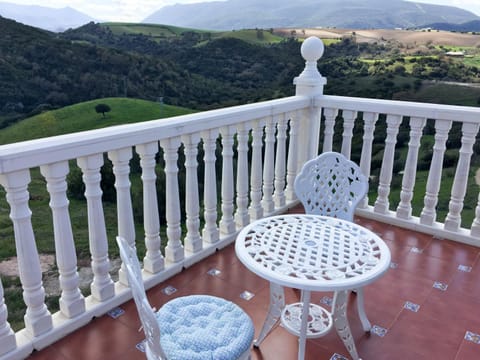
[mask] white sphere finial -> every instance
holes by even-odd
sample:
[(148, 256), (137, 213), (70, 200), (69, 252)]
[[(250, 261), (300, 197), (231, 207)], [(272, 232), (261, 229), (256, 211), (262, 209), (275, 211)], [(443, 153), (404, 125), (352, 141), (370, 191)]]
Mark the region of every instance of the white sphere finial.
[(302, 43), (301, 48), (301, 53), (303, 58), (307, 61), (317, 62), (322, 56), (324, 52), (324, 45), (321, 39), (314, 36), (310, 36)]

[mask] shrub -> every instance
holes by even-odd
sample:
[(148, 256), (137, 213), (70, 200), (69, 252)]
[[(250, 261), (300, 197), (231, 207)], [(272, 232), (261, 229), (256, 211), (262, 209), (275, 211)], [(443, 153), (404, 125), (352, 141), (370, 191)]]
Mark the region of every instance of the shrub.
[(105, 113), (110, 112), (111, 110), (110, 106), (106, 104), (102, 103), (95, 105), (95, 109), (97, 113), (101, 113), (105, 118)]

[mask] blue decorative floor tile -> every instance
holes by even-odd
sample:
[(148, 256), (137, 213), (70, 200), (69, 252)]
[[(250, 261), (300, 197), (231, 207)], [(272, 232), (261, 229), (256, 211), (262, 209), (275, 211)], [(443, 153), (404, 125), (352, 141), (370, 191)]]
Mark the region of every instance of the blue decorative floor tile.
[(324, 296), (320, 301), (321, 304), (331, 307), (333, 303), (333, 299), (332, 298), (328, 296)]
[(115, 319), (124, 314), (125, 312), (124, 310), (119, 307), (118, 307), (111, 310), (107, 313), (111, 318)]
[(146, 339), (144, 339), (144, 340), (137, 344), (136, 343), (136, 348), (140, 351), (144, 353), (146, 352)]
[(465, 340), (470, 341), (476, 344), (480, 344), (480, 335), (469, 331), (467, 331), (465, 335)]
[(384, 328), (377, 325), (373, 325), (370, 331), (371, 333), (376, 335), (380, 337), (384, 337), (387, 334), (388, 330)]
[(472, 267), (465, 265), (459, 265), (458, 268), (459, 271), (467, 272), (471, 272), (472, 268)]
[(392, 262), (390, 264), (390, 268), (393, 269), (399, 268), (398, 267), (398, 263)]
[(331, 360), (347, 360), (349, 359), (344, 356), (336, 353), (334, 353), (330, 359)]
[(445, 284), (441, 282), (436, 282), (438, 281), (434, 282), (433, 287), (434, 288), (442, 291), (446, 291), (448, 287), (448, 284)]
[(176, 288), (170, 285), (162, 289), (162, 292), (167, 295), (170, 295), (176, 292), (177, 290)]
[(251, 299), (255, 296), (254, 294), (246, 290), (240, 294), (240, 297), (245, 300), (249, 301)]
[(414, 248), (411, 248), (410, 252), (418, 254), (422, 254), (423, 252), (423, 250), (416, 247), (412, 247)]
[(221, 272), (221, 271), (215, 268), (213, 268), (207, 271), (208, 276), (209, 275), (213, 276), (217, 276), (222, 273)]
[(404, 308), (413, 312), (418, 312), (419, 308), (420, 310), (420, 305), (407, 301), (404, 305)]

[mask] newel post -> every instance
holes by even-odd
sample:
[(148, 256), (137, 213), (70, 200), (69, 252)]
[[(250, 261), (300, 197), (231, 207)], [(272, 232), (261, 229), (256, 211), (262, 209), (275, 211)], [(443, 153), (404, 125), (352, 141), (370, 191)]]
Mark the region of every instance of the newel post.
[(306, 60), (304, 70), (299, 76), (294, 79), (294, 84), (296, 87), (296, 95), (301, 96), (310, 96), (312, 99), (311, 105), (305, 113), (304, 117), (299, 122), (299, 126), (298, 137), (299, 141), (298, 152), (298, 169), (300, 169), (304, 162), (318, 155), (318, 148), (320, 127), (321, 115), (321, 108), (315, 105), (313, 98), (319, 95), (323, 95), (323, 88), (327, 81), (319, 72), (317, 66), (317, 62), (322, 56), (324, 52), (324, 43), (318, 38), (313, 36), (306, 39), (301, 46), (301, 51), (302, 57)]

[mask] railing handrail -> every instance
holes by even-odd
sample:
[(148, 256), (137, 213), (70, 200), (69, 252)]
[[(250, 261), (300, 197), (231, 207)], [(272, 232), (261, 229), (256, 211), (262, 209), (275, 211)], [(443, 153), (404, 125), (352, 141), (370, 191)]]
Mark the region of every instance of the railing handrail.
[(48, 154), (49, 163), (67, 160), (102, 152), (133, 146), (137, 144), (155, 141), (227, 126), (284, 113), (306, 107), (311, 104), (311, 98), (306, 96), (294, 96), (285, 98), (213, 110), (161, 119), (153, 120), (130, 124), (113, 126), (104, 128), (14, 143), (0, 146), (0, 173), (7, 173), (23, 169), (36, 167), (45, 164), (45, 154)]
[(360, 112), (368, 112), (380, 114), (401, 114), (402, 116), (421, 117), (430, 119), (455, 121), (473, 123), (480, 123), (480, 107), (474, 107), (438, 104), (414, 102), (353, 97), (326, 95), (317, 95), (314, 100), (314, 106), (320, 107), (337, 108), (344, 110), (350, 110)]

